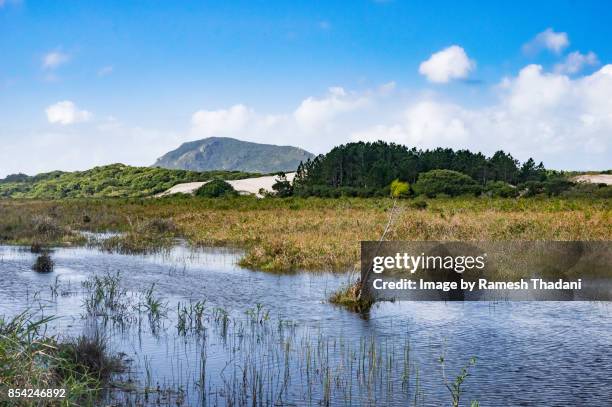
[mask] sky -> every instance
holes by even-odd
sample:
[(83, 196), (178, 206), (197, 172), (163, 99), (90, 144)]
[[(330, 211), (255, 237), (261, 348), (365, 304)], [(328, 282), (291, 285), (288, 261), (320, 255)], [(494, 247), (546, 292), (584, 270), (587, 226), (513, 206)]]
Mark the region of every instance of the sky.
[(554, 169), (591, 170), (612, 168), (612, 29), (612, 3), (601, 1), (484, 2), (372, 0), (332, 1), (90, 1), (0, 0), (0, 177), (19, 172), (31, 174), (54, 170), (79, 170), (117, 162), (133, 165), (151, 165), (156, 158), (184, 142), (211, 136), (233, 137), (249, 141), (298, 146), (315, 153), (325, 153), (332, 147), (346, 142), (384, 140), (422, 149), (439, 147), (466, 148), (489, 155), (502, 148), (524, 162), (529, 156)]

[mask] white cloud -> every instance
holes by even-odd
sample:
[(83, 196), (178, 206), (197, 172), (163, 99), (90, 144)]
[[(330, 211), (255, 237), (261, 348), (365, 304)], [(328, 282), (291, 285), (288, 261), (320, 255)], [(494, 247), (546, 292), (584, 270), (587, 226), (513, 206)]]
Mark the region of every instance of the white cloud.
[(341, 114), (357, 110), (366, 106), (369, 102), (369, 98), (363, 95), (347, 93), (342, 87), (331, 87), (325, 97), (319, 98), (310, 97), (302, 101), (298, 108), (294, 112), (295, 121), (302, 127), (311, 129), (319, 128), (328, 123)]
[(474, 60), (469, 59), (465, 51), (461, 46), (453, 45), (443, 50), (432, 54), (430, 58), (420, 64), (419, 69), (420, 74), (426, 76), (430, 82), (439, 83), (447, 83), (454, 79), (466, 78), (476, 65)]
[[(97, 121), (91, 121), (78, 127), (69, 126), (34, 129), (25, 132), (20, 136), (4, 141), (5, 145), (0, 150), (0, 178), (12, 173), (22, 172), (33, 174), (60, 169), (68, 171), (89, 169), (95, 166), (116, 163), (145, 166), (151, 165), (156, 158), (187, 140), (184, 134), (180, 135), (171, 131), (164, 131), (126, 124), (111, 117)], [(23, 159), (27, 155), (28, 160)]]
[(192, 125), (192, 132), (198, 135), (207, 136), (230, 135), (242, 132), (246, 127), (250, 119), (255, 117), (254, 112), (243, 104), (237, 104), (228, 109), (210, 110), (201, 110), (194, 112), (191, 119)]
[(59, 51), (54, 51), (48, 53), (43, 56), (42, 61), (42, 67), (45, 69), (54, 69), (64, 64), (69, 61), (70, 57), (66, 54)]
[(479, 108), (468, 108), (455, 103), (443, 102), (434, 97), (418, 100), (406, 107), (399, 119), (394, 122), (380, 124), (352, 133), (352, 140), (370, 140), (381, 139), (424, 148), (443, 146), (469, 149), (491, 153), (501, 148), (524, 160), (531, 156), (554, 168), (608, 168), (612, 138), (612, 100), (609, 96), (612, 92), (612, 65), (607, 65), (591, 75), (573, 79), (558, 73), (545, 73), (540, 65), (529, 65), (522, 69), (516, 77), (504, 79), (498, 87), (499, 97), (497, 103)]
[(45, 111), (49, 123), (65, 125), (88, 121), (92, 117), (91, 113), (85, 110), (79, 110), (73, 102), (65, 100), (67, 101), (61, 101), (49, 106)]
[(546, 49), (556, 54), (560, 54), (562, 50), (566, 48), (569, 44), (569, 39), (567, 33), (563, 32), (555, 32), (552, 28), (548, 28), (544, 31), (539, 33), (530, 41), (523, 46), (523, 52), (530, 54), (534, 54), (543, 49)]
[(101, 77), (111, 75), (114, 69), (114, 67), (110, 65), (109, 66), (105, 66), (99, 69), (98, 72), (98, 76), (100, 76)]
[(558, 73), (574, 74), (579, 72), (587, 66), (595, 66), (599, 64), (599, 61), (596, 54), (592, 52), (588, 52), (587, 54), (581, 54), (578, 50), (569, 54), (566, 58), (564, 62), (555, 65), (554, 71)]

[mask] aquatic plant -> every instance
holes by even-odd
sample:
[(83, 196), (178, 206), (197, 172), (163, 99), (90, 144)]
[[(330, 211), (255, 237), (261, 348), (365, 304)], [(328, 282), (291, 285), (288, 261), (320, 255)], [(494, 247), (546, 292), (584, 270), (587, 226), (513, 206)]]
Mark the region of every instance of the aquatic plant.
[(359, 292), (361, 289), (361, 281), (357, 280), (356, 282), (347, 284), (332, 293), (329, 298), (329, 302), (333, 304), (343, 306), (351, 310), (358, 312), (365, 312), (369, 310), (373, 303), (369, 296), (359, 296)]
[(190, 301), (187, 303), (181, 303), (180, 300), (177, 304), (177, 330), (180, 335), (185, 335), (190, 332), (199, 332), (204, 329), (206, 305), (205, 305), (206, 301), (196, 301), (194, 302)]
[[(117, 364), (104, 364), (104, 374), (98, 374), (92, 369), (83, 369), (81, 351), (90, 348), (89, 341), (84, 339), (65, 343), (52, 336), (45, 336), (46, 325), (55, 317), (36, 317), (27, 310), (8, 320), (0, 316), (0, 387), (0, 394), (5, 397), (9, 388), (58, 389), (66, 389), (65, 398), (61, 400), (61, 405), (94, 406), (102, 388)], [(97, 346), (96, 361), (101, 359), (107, 361), (113, 359), (104, 348)], [(24, 401), (19, 404), (28, 405), (29, 401)], [(13, 399), (10, 405), (14, 405), (17, 399)], [(60, 406), (60, 400), (56, 399), (56, 404)], [(0, 405), (4, 401), (0, 397)], [(85, 354), (91, 357), (91, 352)], [(98, 366), (91, 360), (93, 366)]]
[(82, 377), (94, 377), (97, 381), (106, 382), (110, 379), (112, 374), (120, 372), (124, 370), (124, 364), (118, 356), (111, 355), (108, 349), (108, 340), (100, 334), (96, 332), (92, 337), (82, 336), (65, 341), (58, 344), (56, 354), (62, 361), (56, 368), (56, 372), (61, 376), (65, 376), (73, 374), (77, 374)]
[[(453, 407), (460, 407), (460, 399), (463, 392), (462, 386), (464, 382), (470, 375), (469, 369), (476, 365), (477, 358), (475, 357), (470, 358), (467, 364), (461, 368), (460, 372), (457, 375), (452, 382), (448, 380), (446, 373), (445, 364), (446, 359), (444, 355), (439, 356), (439, 362), (441, 365), (444, 384), (451, 396), (452, 404)], [(478, 402), (473, 400), (470, 405), (473, 407), (478, 407)]]
[(32, 267), (35, 271), (39, 272), (44, 273), (52, 272), (54, 267), (54, 262), (48, 253), (43, 253), (37, 257), (36, 261)]
[(148, 314), (150, 321), (157, 321), (166, 314), (167, 304), (157, 297), (155, 291), (155, 283), (152, 283), (150, 287), (143, 293), (139, 302), (136, 306), (139, 312), (145, 312)]

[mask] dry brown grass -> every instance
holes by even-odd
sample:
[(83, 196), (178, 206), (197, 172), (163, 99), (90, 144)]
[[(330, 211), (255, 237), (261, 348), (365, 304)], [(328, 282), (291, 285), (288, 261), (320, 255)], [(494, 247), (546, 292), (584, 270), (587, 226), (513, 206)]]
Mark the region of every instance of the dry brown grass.
[[(130, 224), (155, 219), (172, 219), (182, 235), (195, 245), (236, 246), (247, 249), (241, 264), (252, 268), (276, 271), (301, 269), (314, 270), (344, 270), (358, 263), (360, 240), (378, 240), (386, 223), (391, 203), (389, 199), (273, 199), (256, 200), (246, 197), (228, 199), (210, 199), (184, 198), (153, 200), (15, 201), (0, 201), (0, 241), (28, 243), (36, 237), (31, 220), (36, 216), (49, 216), (59, 224), (70, 229), (109, 230), (129, 230)], [(610, 240), (612, 236), (612, 206), (610, 200), (566, 199), (498, 199), (459, 198), (430, 200), (426, 209), (413, 208), (410, 201), (400, 201), (400, 211), (387, 236), (391, 240)], [(90, 221), (82, 222), (85, 214)]]

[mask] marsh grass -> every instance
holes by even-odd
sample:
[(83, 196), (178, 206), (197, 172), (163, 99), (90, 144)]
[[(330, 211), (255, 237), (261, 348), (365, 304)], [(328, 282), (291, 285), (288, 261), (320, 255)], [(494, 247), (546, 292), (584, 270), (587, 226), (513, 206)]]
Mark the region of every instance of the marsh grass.
[(21, 399), (5, 399), (8, 388), (32, 388), (36, 389), (59, 388), (66, 389), (66, 399), (47, 400), (46, 405), (76, 405), (91, 406), (96, 405), (100, 390), (108, 381), (113, 373), (119, 370), (121, 366), (120, 360), (110, 356), (107, 348), (100, 340), (83, 337), (65, 342), (60, 341), (55, 337), (45, 335), (47, 325), (54, 317), (35, 317), (27, 310), (9, 320), (0, 317), (0, 376), (0, 404), (15, 405), (36, 405), (36, 401)]
[(105, 239), (101, 242), (101, 246), (105, 251), (127, 254), (145, 254), (169, 249), (174, 244), (174, 240), (177, 233), (177, 227), (171, 219), (166, 219), (154, 218), (133, 223), (128, 219), (130, 229), (125, 233)]
[(373, 303), (372, 299), (369, 297), (359, 295), (361, 287), (361, 281), (359, 280), (353, 283), (348, 283), (331, 294), (328, 301), (333, 304), (345, 307), (356, 312), (367, 312), (371, 307)]
[[(78, 230), (99, 231), (114, 230), (125, 234), (108, 240), (105, 249), (125, 253), (144, 253), (168, 247), (178, 235), (197, 246), (234, 246), (246, 249), (240, 264), (248, 268), (273, 271), (310, 270), (346, 270), (358, 264), (360, 240), (377, 240), (383, 232), (393, 200), (385, 198), (349, 198), (329, 199), (315, 198), (259, 199), (241, 196), (221, 199), (179, 197), (156, 199), (125, 199), (44, 201), (0, 200), (0, 242), (32, 244), (38, 237), (32, 221), (36, 216), (50, 216), (64, 231), (64, 236), (58, 239), (60, 244), (78, 241), (69, 231)], [(609, 226), (612, 218), (612, 203), (608, 199), (564, 198), (491, 198), (459, 197), (423, 200), (426, 205), (409, 199), (399, 201), (400, 212), (388, 233), (386, 240), (611, 240), (612, 232)], [(175, 227), (160, 226), (158, 222), (164, 222), (171, 218)], [(83, 223), (83, 212), (88, 214), (89, 222)]]

